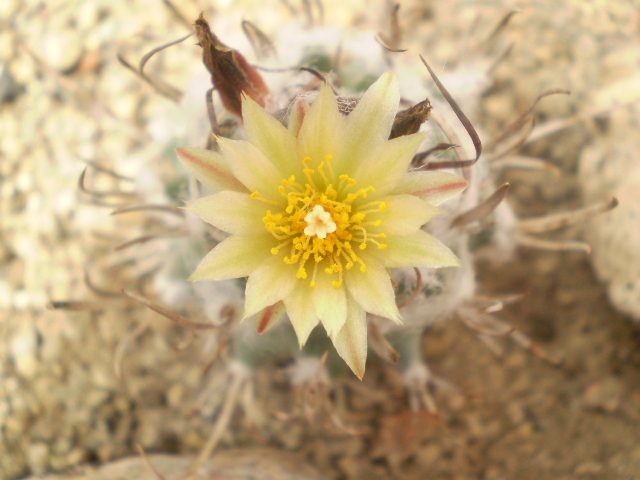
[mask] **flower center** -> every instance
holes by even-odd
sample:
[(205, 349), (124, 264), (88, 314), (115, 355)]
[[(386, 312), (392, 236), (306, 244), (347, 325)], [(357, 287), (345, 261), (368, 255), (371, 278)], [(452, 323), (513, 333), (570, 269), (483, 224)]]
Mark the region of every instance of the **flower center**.
[(365, 250), (370, 242), (382, 250), (388, 246), (377, 241), (387, 237), (384, 233), (368, 232), (367, 227), (379, 227), (383, 220), (366, 221), (366, 215), (384, 211), (388, 208), (384, 202), (376, 201), (354, 207), (353, 202), (359, 198), (365, 198), (376, 190), (372, 186), (356, 189), (356, 180), (345, 174), (336, 176), (331, 165), (332, 155), (326, 155), (325, 160), (320, 162), (314, 170), (308, 167), (314, 161), (306, 156), (302, 161), (306, 182), (300, 184), (293, 175), (283, 180), (278, 192), (287, 203), (282, 203), (260, 197), (259, 192), (253, 192), (250, 197), (280, 208), (278, 213), (268, 210), (263, 220), (266, 230), (283, 243), (271, 249), (272, 255), (278, 255), (282, 249), (288, 247), (289, 253), (282, 259), (285, 263), (298, 265), (297, 278), (308, 279), (307, 263), (313, 261), (313, 270), (310, 286), (315, 286), (315, 280), (319, 269), (330, 275), (336, 275), (337, 279), (331, 282), (337, 289), (343, 284), (343, 271), (351, 269), (356, 264), (360, 264), (360, 271), (365, 272), (367, 267), (355, 250)]
[(316, 235), (318, 238), (325, 239), (328, 233), (335, 232), (337, 227), (336, 223), (332, 221), (330, 213), (324, 210), (324, 209), (320, 204), (316, 204), (312, 211), (305, 216), (304, 221), (307, 222), (307, 226), (304, 230), (304, 234), (308, 236), (312, 236)]

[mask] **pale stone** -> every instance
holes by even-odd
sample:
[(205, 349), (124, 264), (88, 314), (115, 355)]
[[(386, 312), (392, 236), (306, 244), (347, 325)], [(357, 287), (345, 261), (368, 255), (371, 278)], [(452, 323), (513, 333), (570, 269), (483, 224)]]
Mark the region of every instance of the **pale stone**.
[(48, 465), (49, 449), (46, 443), (33, 443), (27, 447), (26, 454), (29, 467), (37, 476), (45, 473)]
[(623, 108), (614, 108), (607, 118), (607, 132), (585, 148), (580, 158), (579, 177), (585, 198), (589, 202), (604, 201), (614, 196), (620, 201), (616, 209), (591, 221), (588, 226), (587, 237), (593, 248), (592, 260), (598, 277), (606, 284), (611, 301), (621, 311), (640, 321), (640, 216), (640, 158), (637, 153), (640, 149), (640, 138), (637, 134), (637, 126), (640, 121), (640, 76), (637, 71), (637, 66), (640, 61), (640, 45), (636, 42), (613, 51), (603, 61), (605, 85), (594, 93), (593, 104), (596, 109), (609, 108), (636, 101), (633, 105)]
[[(324, 480), (328, 478), (306, 463), (295, 454), (267, 448), (249, 448), (229, 450), (215, 454), (213, 458), (202, 465), (190, 478), (201, 480), (216, 478), (259, 478), (263, 480)], [(143, 480), (154, 480), (158, 478), (149, 463), (165, 478), (171, 480), (183, 478), (186, 471), (194, 463), (194, 458), (189, 456), (167, 455), (156, 454), (148, 457), (148, 463), (140, 456), (131, 457), (115, 461), (95, 469), (89, 466), (79, 467), (73, 473), (38, 477), (41, 480), (110, 480), (118, 478), (125, 478)], [(33, 453), (41, 455), (49, 453), (39, 445), (38, 451)], [(24, 480), (36, 480), (35, 476)]]
[(33, 378), (37, 370), (38, 365), (37, 352), (37, 339), (34, 325), (26, 320), (21, 326), (11, 341), (10, 347), (12, 360), (19, 374), (26, 378)]
[(78, 64), (83, 53), (83, 47), (82, 40), (78, 33), (73, 30), (68, 29), (61, 31), (53, 31), (49, 33), (44, 37), (40, 46), (42, 50), (38, 52), (38, 56), (50, 66), (55, 69), (61, 72), (69, 71)]
[[(627, 138), (608, 138), (596, 141), (594, 145), (586, 149), (581, 157), (580, 175), (586, 199), (590, 202), (603, 201), (615, 196), (619, 203), (616, 209), (589, 221), (587, 237), (593, 248), (591, 257), (598, 277), (606, 283), (611, 301), (621, 311), (640, 321), (640, 250), (638, 246), (640, 242), (640, 160), (635, 152), (640, 151), (640, 139), (631, 133), (633, 129), (631, 122), (625, 129), (628, 133)], [(637, 118), (640, 118), (640, 111), (636, 109)]]
[(0, 18), (9, 18), (9, 16), (15, 13), (17, 9), (19, 4), (19, 0), (3, 0), (0, 4)]

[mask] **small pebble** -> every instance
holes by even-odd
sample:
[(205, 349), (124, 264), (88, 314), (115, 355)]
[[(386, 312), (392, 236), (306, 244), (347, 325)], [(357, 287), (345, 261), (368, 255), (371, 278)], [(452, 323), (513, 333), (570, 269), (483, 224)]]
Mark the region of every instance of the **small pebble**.
[(588, 408), (600, 410), (611, 413), (618, 409), (620, 402), (622, 388), (619, 381), (612, 377), (608, 377), (600, 381), (589, 385), (583, 395), (583, 405)]
[(582, 463), (578, 464), (573, 472), (577, 475), (591, 475), (600, 473), (604, 467), (601, 463), (591, 461)]
[(82, 57), (83, 51), (82, 39), (78, 33), (70, 29), (66, 29), (61, 31), (51, 31), (43, 38), (40, 46), (43, 50), (37, 51), (37, 55), (51, 67), (60, 72), (65, 73), (71, 71), (80, 61)]
[(44, 443), (32, 443), (27, 447), (26, 454), (29, 467), (34, 474), (43, 474), (47, 470), (49, 453), (49, 447)]
[(18, 373), (25, 378), (31, 379), (35, 376), (38, 367), (37, 350), (37, 338), (34, 325), (25, 319), (17, 333), (11, 341), (10, 347), (11, 351), (11, 358), (15, 366)]

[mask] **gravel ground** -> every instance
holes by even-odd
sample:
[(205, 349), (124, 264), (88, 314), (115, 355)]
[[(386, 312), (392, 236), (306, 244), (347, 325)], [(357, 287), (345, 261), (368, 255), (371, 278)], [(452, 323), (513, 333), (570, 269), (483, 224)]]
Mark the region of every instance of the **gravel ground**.
[[(205, 336), (192, 340), (184, 330), (141, 308), (116, 298), (98, 300), (84, 280), (86, 268), (100, 289), (111, 286), (98, 261), (115, 246), (160, 224), (140, 214), (115, 219), (77, 190), (78, 177), (88, 162), (98, 162), (136, 179), (135, 183), (94, 172), (88, 181), (95, 189), (145, 190), (145, 202), (166, 202), (168, 195), (158, 179), (172, 165), (171, 150), (178, 145), (201, 145), (206, 137), (206, 122), (190, 112), (203, 107), (200, 94), (187, 94), (179, 105), (169, 102), (116, 61), (120, 52), (134, 63), (151, 48), (186, 34), (179, 18), (160, 1), (7, 1), (0, 2), (0, 311), (0, 480), (61, 471), (83, 463), (102, 464), (136, 453), (136, 443), (149, 452), (196, 454), (210, 435), (229, 380), (228, 373), (209, 366), (212, 347)], [(456, 386), (457, 390), (434, 392), (440, 415), (411, 414), (404, 391), (393, 369), (371, 362), (362, 387), (346, 382), (343, 418), (361, 433), (355, 436), (324, 425), (285, 420), (269, 413), (292, 410), (292, 392), (274, 365), (256, 370), (254, 386), (259, 405), (244, 404), (222, 437), (222, 448), (264, 445), (296, 452), (298, 462), (307, 462), (334, 479), (440, 478), (445, 479), (640, 479), (640, 329), (608, 303), (606, 288), (598, 282), (586, 254), (521, 250), (504, 265), (480, 263), (479, 281), (483, 293), (530, 292), (528, 298), (507, 308), (501, 315), (562, 363), (556, 367), (505, 339), (499, 339), (500, 352), (493, 352), (457, 321), (436, 325), (424, 335), (424, 355), (433, 372)], [(477, 118), (487, 135), (496, 134), (543, 90), (558, 87), (570, 88), (572, 96), (544, 99), (537, 108), (538, 124), (607, 107), (607, 93), (637, 75), (640, 5), (633, 2), (592, 2), (453, 2), (448, 6), (426, 3), (420, 7), (403, 6), (404, 20), (424, 39), (431, 63), (442, 66), (468, 41), (475, 18), (480, 26), (495, 25), (506, 11), (521, 9), (501, 35), (515, 44), (510, 57), (495, 70), (495, 85), (482, 97)], [(638, 107), (621, 107), (620, 112), (594, 115), (524, 147), (523, 153), (550, 160), (563, 174), (514, 170), (504, 176), (512, 183), (511, 201), (519, 215), (530, 216), (582, 205), (578, 161), (588, 148), (618, 148), (602, 138), (636, 138), (640, 115)], [(215, 8), (196, 1), (174, 2), (190, 22), (206, 9), (222, 38), (237, 38), (243, 11), (269, 22), (288, 11), (280, 2), (254, 9), (248, 1), (216, 3)], [(191, 39), (152, 60), (148, 70), (190, 93), (209, 81)], [(327, 1), (324, 13), (342, 24), (363, 22), (357, 1), (349, 7)], [(46, 309), (51, 299), (84, 301), (74, 311)], [(628, 86), (617, 101), (628, 101), (638, 90)], [(166, 251), (152, 246), (143, 251), (151, 257)], [(622, 219), (616, 228), (629, 229), (632, 221)], [(167, 138), (167, 126), (182, 126)]]

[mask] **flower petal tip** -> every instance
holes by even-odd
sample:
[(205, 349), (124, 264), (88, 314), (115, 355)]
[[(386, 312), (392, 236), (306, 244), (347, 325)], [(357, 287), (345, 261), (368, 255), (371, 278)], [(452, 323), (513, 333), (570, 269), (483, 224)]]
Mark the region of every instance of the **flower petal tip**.
[(390, 87), (398, 83), (396, 75), (391, 71), (390, 70), (385, 72), (379, 77), (378, 81), (382, 84), (387, 84), (387, 87)]
[(285, 307), (283, 302), (279, 302), (264, 309), (256, 316), (257, 326), (257, 333), (260, 337), (275, 325), (285, 313)]
[(389, 317), (389, 319), (398, 325), (402, 325), (403, 324), (403, 320), (402, 316), (399, 311), (398, 311), (397, 315), (392, 316), (394, 317)]

